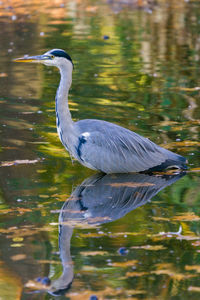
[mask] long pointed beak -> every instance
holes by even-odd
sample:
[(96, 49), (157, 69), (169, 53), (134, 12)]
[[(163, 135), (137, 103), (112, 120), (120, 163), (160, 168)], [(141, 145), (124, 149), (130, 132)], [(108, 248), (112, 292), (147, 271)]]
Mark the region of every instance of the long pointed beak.
[(40, 55), (36, 56), (26, 56), (12, 60), (15, 62), (22, 62), (26, 63), (30, 62), (35, 63), (41, 63), (45, 60), (49, 59), (51, 58), (47, 55)]

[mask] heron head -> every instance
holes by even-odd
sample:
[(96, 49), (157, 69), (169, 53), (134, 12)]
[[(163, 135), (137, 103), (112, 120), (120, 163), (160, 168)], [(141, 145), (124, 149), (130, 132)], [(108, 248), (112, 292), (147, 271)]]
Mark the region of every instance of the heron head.
[(13, 60), (16, 62), (22, 62), (41, 63), (48, 66), (55, 66), (59, 68), (63, 65), (67, 63), (73, 66), (73, 63), (71, 58), (64, 50), (60, 49), (55, 49), (48, 51), (42, 55), (32, 56), (24, 55), (26, 56)]

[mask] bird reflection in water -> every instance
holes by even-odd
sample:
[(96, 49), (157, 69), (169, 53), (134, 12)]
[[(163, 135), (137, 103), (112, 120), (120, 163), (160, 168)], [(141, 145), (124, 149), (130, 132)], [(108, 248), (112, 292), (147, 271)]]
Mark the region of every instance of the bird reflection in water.
[(63, 271), (61, 276), (57, 280), (53, 280), (46, 290), (51, 294), (58, 295), (65, 293), (70, 287), (72, 283), (74, 275), (73, 270), (73, 266), (70, 251), (70, 242), (73, 231), (73, 227), (85, 223), (94, 226), (107, 222), (111, 222), (121, 218), (129, 212), (145, 204), (160, 191), (178, 180), (185, 174), (183, 172), (178, 174), (164, 175), (134, 174), (111, 174), (107, 175), (103, 174), (97, 174), (84, 180), (72, 193), (70, 197), (65, 202), (60, 212), (59, 219), (59, 246), (61, 262), (63, 267)]

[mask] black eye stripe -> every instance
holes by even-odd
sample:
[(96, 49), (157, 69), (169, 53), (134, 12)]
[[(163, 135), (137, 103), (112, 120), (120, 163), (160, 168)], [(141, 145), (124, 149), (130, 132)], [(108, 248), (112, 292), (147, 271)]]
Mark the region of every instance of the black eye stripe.
[(51, 54), (58, 57), (63, 57), (71, 61), (72, 63), (72, 59), (71, 58), (65, 51), (56, 49), (57, 50), (51, 50), (53, 51), (49, 54)]

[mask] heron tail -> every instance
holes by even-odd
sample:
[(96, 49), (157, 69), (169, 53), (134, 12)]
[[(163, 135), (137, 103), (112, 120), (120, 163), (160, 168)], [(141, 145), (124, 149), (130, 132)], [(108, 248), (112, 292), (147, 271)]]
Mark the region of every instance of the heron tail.
[(161, 172), (166, 170), (173, 169), (187, 170), (188, 168), (187, 163), (188, 163), (187, 159), (180, 155), (174, 154), (173, 152), (173, 157), (171, 158), (167, 158), (163, 163), (148, 170), (148, 172)]

